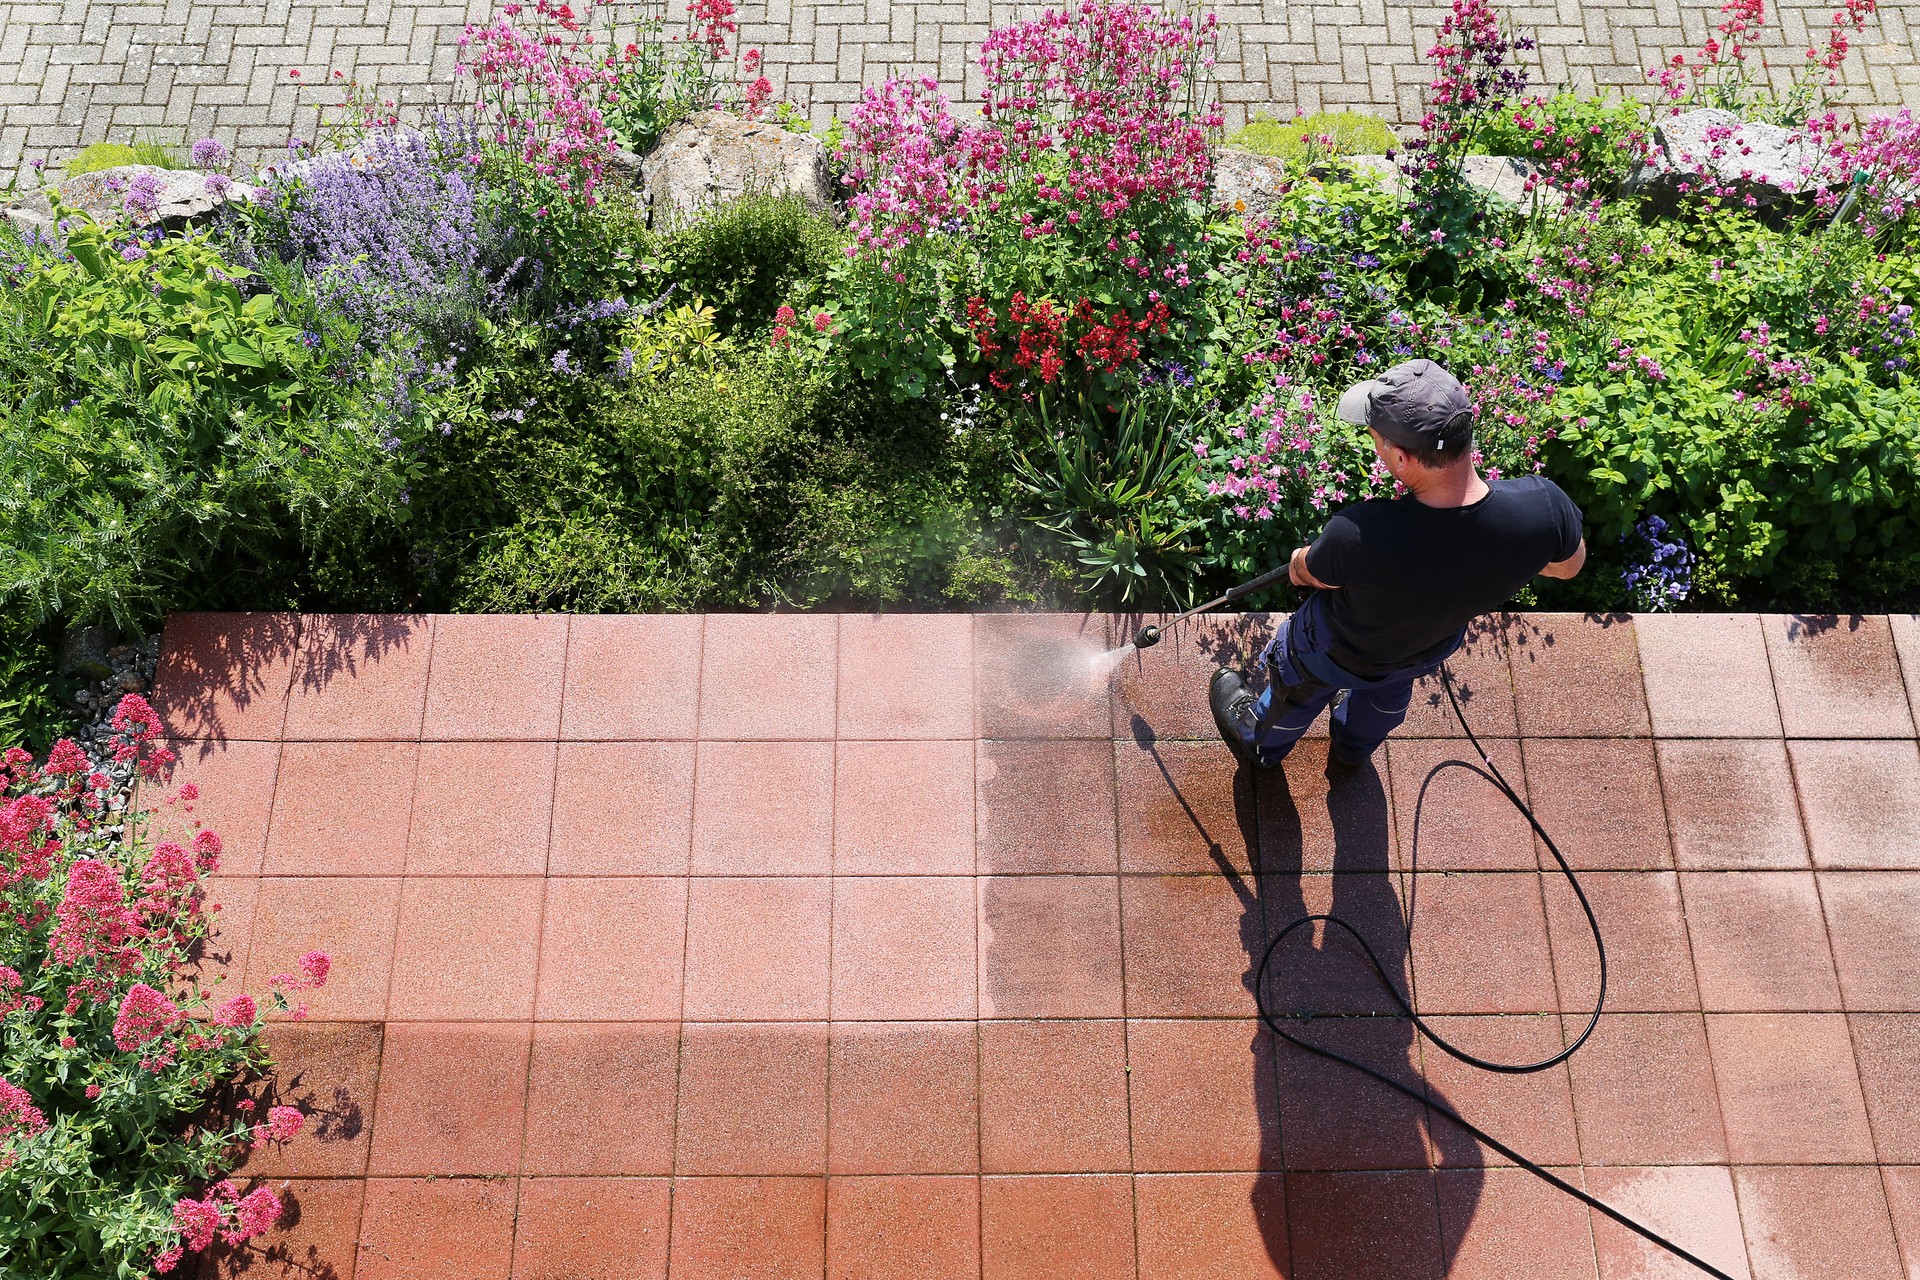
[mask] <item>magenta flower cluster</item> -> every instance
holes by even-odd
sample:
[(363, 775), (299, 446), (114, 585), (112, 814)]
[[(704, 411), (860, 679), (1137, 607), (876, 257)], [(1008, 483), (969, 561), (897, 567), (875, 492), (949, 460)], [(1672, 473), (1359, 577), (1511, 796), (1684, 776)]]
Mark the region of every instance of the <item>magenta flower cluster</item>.
[(1129, 268), (1146, 279), (1144, 255), (1121, 249), (1126, 214), (1140, 204), (1207, 197), (1211, 170), (1208, 141), (1223, 121), (1217, 104), (1202, 100), (1216, 56), (1217, 20), (1213, 15), (1172, 14), (1115, 0), (1085, 0), (1077, 7), (993, 30), (977, 59), (986, 85), (980, 122), (962, 127), (933, 80), (889, 81), (868, 90), (848, 121), (840, 154), (851, 186), (855, 253), (871, 250), (883, 261), (935, 230), (953, 230), (1005, 213), (1029, 241), (1078, 229), (1134, 261)]
[(472, 78), (478, 91), (477, 109), (488, 119), (494, 142), (555, 183), (564, 195), (577, 196), (591, 207), (608, 150), (607, 125), (596, 98), (605, 76), (601, 67), (584, 55), (594, 39), (567, 4), (536, 0), (530, 22), (519, 23), (526, 11), (520, 3), (507, 3), (491, 22), (478, 26), (469, 23), (458, 41), (462, 59), (454, 73)]
[(1419, 124), (1419, 131), (1400, 158), (1400, 169), (1422, 190), (1452, 181), (1457, 157), (1463, 156), (1489, 115), (1527, 91), (1528, 75), (1517, 56), (1536, 47), (1533, 38), (1514, 35), (1489, 0), (1453, 0), (1451, 10), (1443, 19), (1435, 44), (1424, 53), (1436, 66), (1427, 93), (1427, 109)]
[(848, 202), (854, 239), (847, 249), (850, 256), (869, 251), (885, 262), (941, 227), (955, 214), (956, 202), (955, 176), (961, 165), (961, 126), (952, 114), (949, 101), (930, 77), (911, 81), (889, 78), (878, 89), (868, 88), (845, 124), (840, 152), (846, 181), (855, 189)]
[(970, 201), (993, 207), (1024, 178), (1041, 205), (1057, 207), (1058, 217), (1072, 224), (1090, 208), (1112, 221), (1139, 200), (1205, 199), (1210, 178), (1209, 136), (1222, 122), (1219, 106), (1203, 99), (1217, 56), (1218, 20), (1214, 14), (1163, 13), (1147, 5), (1085, 0), (1077, 7), (993, 30), (984, 42), (978, 60), (987, 86), (982, 112), (994, 127), (984, 132), (967, 188)]

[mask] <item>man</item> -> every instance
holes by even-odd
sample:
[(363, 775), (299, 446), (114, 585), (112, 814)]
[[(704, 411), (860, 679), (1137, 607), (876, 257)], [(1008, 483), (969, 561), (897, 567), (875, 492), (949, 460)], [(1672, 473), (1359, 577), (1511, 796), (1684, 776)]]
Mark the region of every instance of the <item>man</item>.
[(1581, 512), (1560, 488), (1537, 475), (1486, 482), (1472, 463), (1473, 404), (1458, 381), (1432, 361), (1414, 359), (1347, 390), (1336, 409), (1342, 420), (1368, 427), (1376, 453), (1406, 494), (1356, 503), (1336, 512), (1311, 545), (1293, 551), (1289, 574), (1294, 585), (1316, 589), (1276, 634), (1262, 656), (1270, 674), (1267, 688), (1257, 697), (1234, 671), (1216, 671), (1209, 691), (1221, 736), (1242, 762), (1276, 766), (1324, 708), (1332, 701), (1330, 772), (1358, 768), (1406, 717), (1414, 684), (1461, 646), (1468, 621), (1500, 606), (1537, 574), (1566, 580), (1578, 573), (1585, 559)]

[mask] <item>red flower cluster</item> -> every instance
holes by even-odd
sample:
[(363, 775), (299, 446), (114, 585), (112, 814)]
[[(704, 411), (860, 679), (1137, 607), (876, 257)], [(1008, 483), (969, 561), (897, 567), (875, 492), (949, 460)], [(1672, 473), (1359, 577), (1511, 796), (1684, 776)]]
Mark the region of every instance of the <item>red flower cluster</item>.
[(155, 1271), (165, 1275), (178, 1266), (184, 1250), (199, 1251), (212, 1246), (216, 1233), (228, 1246), (237, 1245), (264, 1233), (278, 1221), (284, 1209), (278, 1195), (263, 1186), (243, 1196), (232, 1179), (224, 1179), (212, 1188), (205, 1199), (184, 1198), (176, 1202), (173, 1212), (174, 1223), (183, 1243), (160, 1255), (155, 1262)]
[(727, 38), (737, 32), (737, 25), (732, 19), (736, 9), (732, 0), (693, 0), (689, 6), (689, 20), (700, 27), (700, 39), (716, 58), (726, 56), (728, 49)]
[(1140, 357), (1141, 348), (1137, 333), (1166, 333), (1172, 312), (1164, 301), (1155, 301), (1144, 316), (1134, 321), (1122, 308), (1110, 312), (1104, 323), (1099, 320), (1089, 299), (1081, 299), (1075, 309), (1076, 318), (1088, 327), (1075, 344), (1082, 357), (1090, 366), (1114, 374)]
[(1010, 390), (1018, 373), (1031, 373), (1048, 386), (1063, 377), (1071, 353), (1076, 353), (1089, 371), (1116, 373), (1141, 357), (1140, 334), (1165, 334), (1171, 322), (1171, 308), (1163, 301), (1154, 301), (1145, 315), (1136, 319), (1117, 307), (1102, 318), (1089, 298), (1081, 298), (1065, 312), (1050, 300), (1029, 301), (1024, 292), (1016, 291), (1009, 300), (1003, 337), (1001, 317), (984, 298), (976, 296), (966, 299), (966, 322), (983, 360), (1000, 366), (989, 372), (989, 382), (999, 390)]

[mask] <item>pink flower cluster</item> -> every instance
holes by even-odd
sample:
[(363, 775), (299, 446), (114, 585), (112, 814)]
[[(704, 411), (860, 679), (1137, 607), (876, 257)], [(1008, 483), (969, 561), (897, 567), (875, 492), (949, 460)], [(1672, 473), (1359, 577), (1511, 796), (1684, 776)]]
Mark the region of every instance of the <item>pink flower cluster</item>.
[[(851, 186), (856, 245), (850, 252), (874, 251), (883, 262), (936, 229), (958, 229), (952, 219), (975, 220), (1015, 208), (1025, 241), (1081, 229), (1117, 252), (1118, 221), (1138, 204), (1208, 196), (1211, 167), (1208, 142), (1223, 120), (1217, 103), (1202, 100), (1215, 58), (1217, 19), (1212, 15), (1172, 15), (1120, 0), (1084, 0), (1078, 7), (992, 30), (977, 59), (985, 81), (982, 123), (962, 128), (934, 80), (888, 81), (867, 91), (847, 124), (840, 154)], [(1149, 275), (1142, 255), (1130, 255), (1141, 279)]]
[(1216, 458), (1205, 443), (1196, 444), (1195, 452), (1209, 468), (1208, 493), (1223, 500), (1239, 519), (1265, 521), (1298, 504), (1316, 510), (1389, 491), (1392, 482), (1364, 443), (1356, 445), (1348, 434), (1324, 426), (1311, 389), (1296, 386), (1290, 374), (1275, 376), (1272, 389), (1240, 414), (1226, 430), (1232, 446)]
[[(4, 1079), (0, 1079), (0, 1142), (10, 1147), (15, 1139), (34, 1137), (49, 1127), (45, 1116), (25, 1090)], [(0, 1158), (0, 1169), (12, 1163), (15, 1157), (10, 1150)]]
[(515, 21), (525, 12), (520, 4), (508, 3), (493, 21), (484, 25), (468, 24), (457, 42), (462, 60), (455, 73), (471, 77), (481, 94), (477, 107), (488, 115), (494, 140), (570, 196), (576, 194), (591, 207), (609, 149), (608, 130), (596, 98), (605, 80), (604, 69), (581, 55), (593, 41), (568, 5), (550, 0), (534, 0), (534, 21), (524, 28)]
[(967, 184), (970, 201), (995, 205), (1017, 182), (1027, 182), (1043, 207), (1053, 205), (1069, 223), (1094, 212), (1111, 221), (1139, 200), (1206, 199), (1212, 172), (1208, 141), (1224, 120), (1217, 104), (1203, 99), (1217, 57), (1218, 21), (1214, 14), (1166, 14), (1144, 4), (1085, 0), (1077, 7), (993, 30), (983, 44), (978, 61), (986, 83), (982, 112), (995, 126), (992, 145), (980, 148)]
[(1862, 233), (1871, 237), (1920, 209), (1920, 121), (1909, 107), (1894, 114), (1875, 114), (1862, 121), (1842, 121), (1832, 110), (1808, 122), (1807, 133), (1815, 151), (1803, 168), (1803, 178), (1814, 191), (1818, 206), (1836, 218), (1849, 214)]
[[(1759, 59), (1762, 71), (1756, 72), (1749, 54), (1766, 23), (1765, 0), (1724, 0), (1719, 11), (1723, 18), (1695, 55), (1674, 54), (1666, 65), (1646, 71), (1676, 112), (1690, 107), (1711, 106), (1751, 112), (1763, 87), (1764, 58)], [(1808, 47), (1803, 66), (1794, 72), (1792, 84), (1770, 112), (1785, 123), (1797, 123), (1813, 110), (1832, 101), (1831, 90), (1840, 84), (1840, 69), (1850, 52), (1852, 36), (1858, 34), (1877, 9), (1878, 0), (1843, 0), (1843, 6), (1832, 15), (1824, 47)]]
[(209, 1190), (204, 1199), (183, 1198), (174, 1205), (173, 1222), (181, 1243), (166, 1250), (154, 1262), (155, 1271), (166, 1275), (176, 1268), (187, 1251), (197, 1252), (211, 1246), (216, 1236), (230, 1246), (238, 1245), (265, 1233), (282, 1217), (283, 1207), (278, 1195), (263, 1186), (243, 1196), (232, 1179), (224, 1179)]
[[(188, 983), (191, 946), (206, 937), (210, 906), (201, 897), (205, 877), (218, 867), (222, 841), (196, 823), (193, 836), (156, 842), (141, 856), (150, 811), (178, 805), (190, 814), (199, 791), (189, 782), (141, 815), (132, 794), (136, 778), (159, 784), (174, 754), (155, 743), (161, 723), (145, 700), (129, 695), (114, 712), (115, 736), (99, 760), (71, 741), (57, 742), (41, 765), (20, 748), (0, 752), (0, 901), (11, 919), (25, 958), (0, 967), (0, 1018), (8, 1019), (8, 1045), (24, 1044), (76, 1094), (59, 1105), (97, 1107), (106, 1121), (122, 1126), (152, 1091), (177, 1112), (260, 1059), (247, 1043), (257, 1031), (262, 1005), (241, 994), (220, 1001)], [(152, 1260), (162, 1273), (178, 1266), (186, 1253), (222, 1239), (235, 1244), (266, 1231), (281, 1214), (277, 1196), (220, 1182), (205, 1197), (178, 1202), (170, 1244)], [(197, 1175), (241, 1144), (256, 1148), (294, 1138), (305, 1122), (297, 1107), (274, 1106), (260, 1123), (196, 1128), (188, 1140)], [(0, 1165), (30, 1158), (17, 1141), (50, 1127), (48, 1117), (22, 1087), (0, 1079)], [(317, 950), (301, 957), (293, 973), (274, 978), (273, 1008), (288, 1008), (287, 995), (313, 989), (328, 979), (331, 959)], [(65, 1005), (56, 1011), (32, 990), (47, 985), (65, 990)]]
[(955, 209), (954, 178), (961, 159), (955, 145), (962, 132), (935, 80), (902, 81), (889, 77), (878, 89), (868, 88), (846, 122), (840, 152), (847, 182), (856, 189), (848, 202), (854, 242), (847, 247), (849, 255), (870, 251), (884, 264), (946, 222)]
[(162, 993), (143, 983), (137, 983), (130, 988), (121, 1005), (113, 1030), (116, 1047), (125, 1053), (136, 1050), (180, 1023), (181, 1013), (177, 1006)]

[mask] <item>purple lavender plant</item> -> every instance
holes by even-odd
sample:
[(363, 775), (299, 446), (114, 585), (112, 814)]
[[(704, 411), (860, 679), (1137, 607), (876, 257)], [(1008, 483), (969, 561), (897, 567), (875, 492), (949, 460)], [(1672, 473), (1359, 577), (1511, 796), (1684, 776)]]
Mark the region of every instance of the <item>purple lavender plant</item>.
[(1650, 515), (1636, 524), (1633, 534), (1623, 541), (1637, 541), (1636, 555), (1621, 575), (1633, 608), (1642, 612), (1669, 612), (1689, 597), (1692, 588), (1695, 557), (1682, 536), (1657, 515)]
[(357, 163), (344, 157), (323, 157), (297, 176), (273, 182), (285, 210), (278, 240), (261, 247), (301, 266), (323, 308), (335, 310), (360, 327), (358, 346), (368, 357), (391, 349), (402, 331), (411, 327), (450, 345), (473, 333), (480, 315), (501, 311), (523, 260), (507, 261), (507, 227), (491, 215), (485, 189), (462, 158), (471, 150), (463, 123), (444, 121), (426, 134), (371, 134)]

